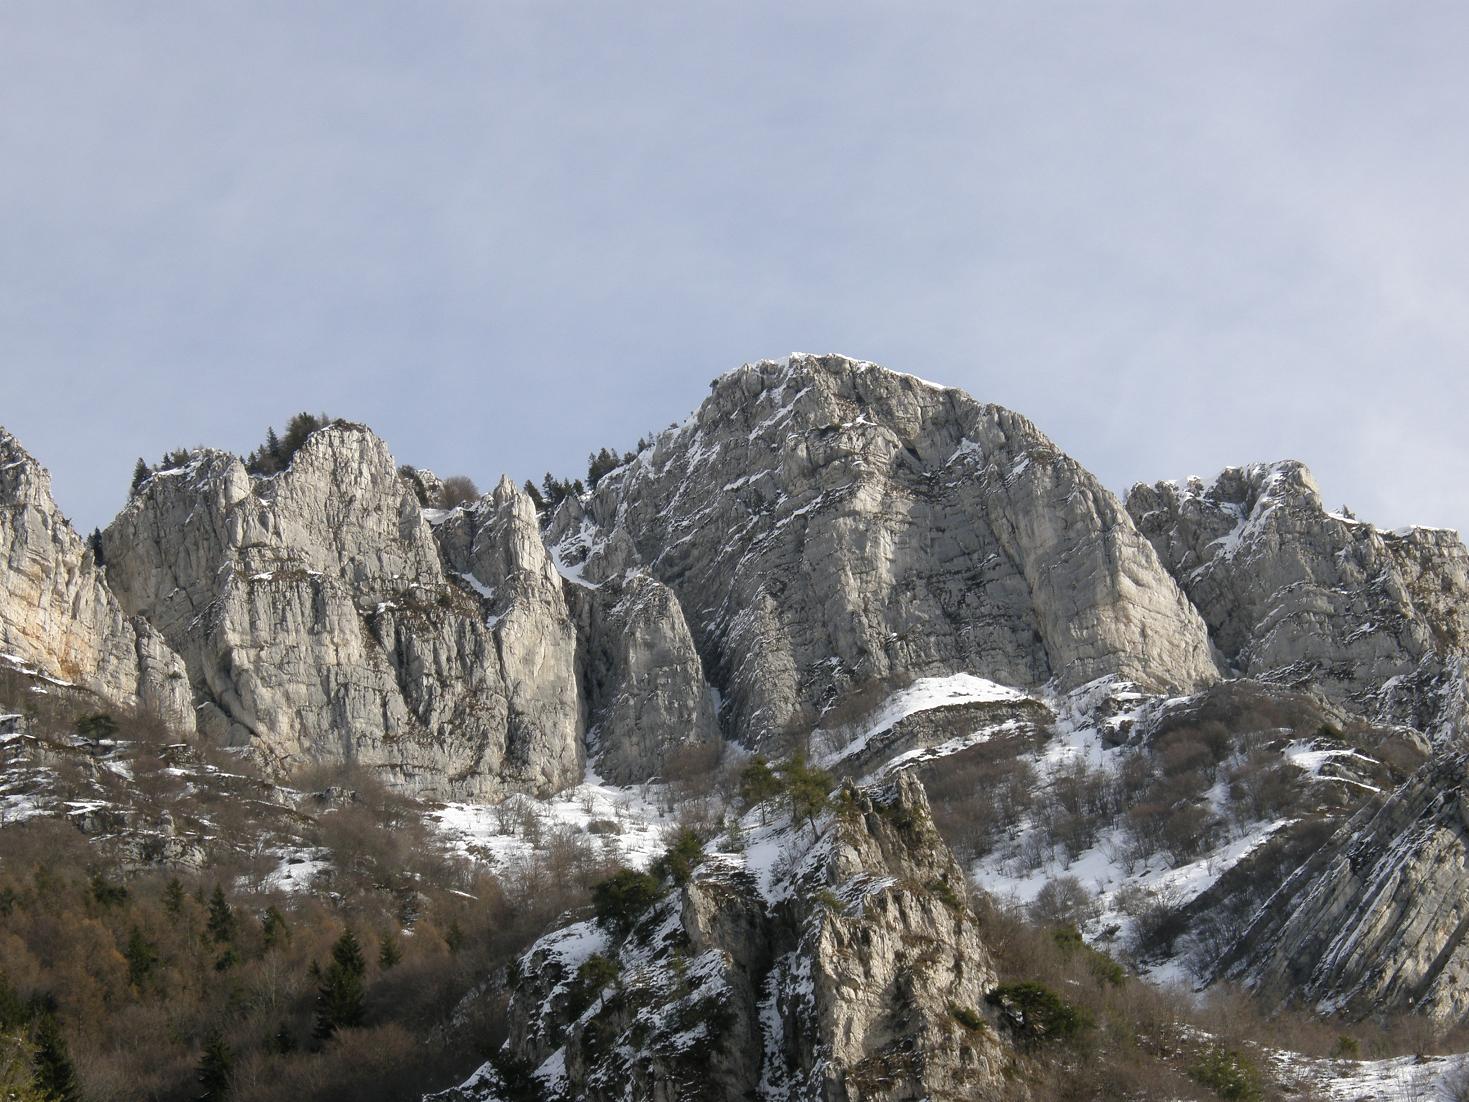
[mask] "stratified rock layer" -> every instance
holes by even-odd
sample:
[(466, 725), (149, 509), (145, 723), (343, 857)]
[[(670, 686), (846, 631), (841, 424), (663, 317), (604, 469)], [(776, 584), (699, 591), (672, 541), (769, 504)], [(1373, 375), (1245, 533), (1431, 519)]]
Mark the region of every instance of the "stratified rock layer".
[(1448, 1022), (1461, 1023), (1469, 1014), (1469, 788), (1464, 755), (1455, 752), (1433, 759), (1384, 802), (1367, 805), (1337, 832), (1329, 844), (1292, 874), (1251, 926), (1219, 972), (1284, 1001), (1303, 1001), (1352, 1018), (1415, 1009)]

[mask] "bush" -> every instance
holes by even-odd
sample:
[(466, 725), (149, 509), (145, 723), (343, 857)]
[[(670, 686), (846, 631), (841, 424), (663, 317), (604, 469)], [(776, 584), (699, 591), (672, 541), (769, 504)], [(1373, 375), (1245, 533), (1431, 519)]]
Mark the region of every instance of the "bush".
[(640, 917), (662, 897), (663, 890), (658, 880), (649, 874), (629, 869), (623, 869), (595, 885), (592, 890), (592, 902), (597, 921), (616, 936), (627, 936)]
[(1235, 1102), (1251, 1102), (1262, 1097), (1258, 1073), (1248, 1058), (1238, 1051), (1215, 1045), (1207, 1051), (1190, 1070), (1191, 1077), (1197, 1082), (1211, 1089), (1221, 1098)]
[(442, 483), (443, 489), (441, 507), (445, 509), (452, 509), (475, 502), (481, 495), (476, 483), (469, 476), (458, 475), (445, 478)]
[(1075, 1041), (1093, 1025), (1090, 1017), (1082, 1010), (1066, 1002), (1044, 985), (1032, 981), (1000, 985), (986, 995), (986, 1001), (998, 1009), (1004, 1022), (1022, 1047), (1033, 1048), (1049, 1043)]
[(578, 1018), (593, 1003), (604, 988), (616, 981), (619, 975), (619, 968), (616, 962), (602, 954), (593, 954), (579, 967), (574, 979), (568, 986), (568, 996), (567, 1011), (572, 1019)]
[(1032, 920), (1043, 926), (1079, 927), (1097, 916), (1099, 909), (1096, 900), (1077, 877), (1068, 874), (1056, 878), (1046, 883), (1038, 893), (1028, 909)]
[(987, 1027), (985, 1022), (981, 1015), (973, 1009), (955, 1004), (950, 1004), (950, 1014), (964, 1029), (974, 1033), (983, 1033)]
[(703, 857), (703, 846), (697, 834), (686, 827), (677, 831), (667, 851), (653, 865), (654, 875), (670, 878), (676, 886), (683, 886), (691, 879), (694, 868)]

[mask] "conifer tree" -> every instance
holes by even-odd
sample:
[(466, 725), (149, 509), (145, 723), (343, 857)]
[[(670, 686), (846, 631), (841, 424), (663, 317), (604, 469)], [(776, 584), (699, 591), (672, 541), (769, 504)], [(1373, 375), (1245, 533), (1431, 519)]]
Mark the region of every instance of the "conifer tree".
[(41, 1019), (35, 1036), (34, 1083), (41, 1096), (51, 1102), (80, 1102), (82, 1097), (64, 1037), (55, 1016), (47, 1013)]
[(139, 457), (136, 462), (131, 482), (130, 493), (136, 493), (141, 486), (150, 476), (152, 472), (148, 464), (143, 458)]
[(389, 931), (381, 940), (379, 954), (379, 967), (385, 971), (390, 969), (402, 960), (401, 948), (397, 936)]
[(177, 917), (181, 911), (185, 894), (181, 883), (177, 877), (172, 877), (164, 889), (164, 908), (172, 917)]
[(805, 819), (811, 825), (813, 833), (817, 832), (815, 819), (827, 806), (833, 779), (826, 771), (808, 764), (803, 754), (797, 754), (781, 768), (785, 791), (791, 805), (793, 826)]
[[(780, 777), (771, 767), (763, 756), (755, 755), (746, 765), (740, 774), (739, 789), (741, 797), (752, 805), (762, 804), (783, 792), (784, 785)], [(762, 825), (765, 821), (765, 810), (762, 806), (761, 815)]]
[(196, 1076), (202, 1091), (197, 1097), (197, 1102), (212, 1102), (229, 1097), (234, 1057), (220, 1030), (214, 1028), (207, 1037)]
[(333, 946), (331, 963), (323, 970), (317, 969), (321, 977), (316, 1002), (316, 1019), (313, 1034), (318, 1041), (324, 1041), (340, 1029), (360, 1026), (365, 1019), (364, 977), (366, 965), (359, 942), (349, 927)]
[(148, 942), (138, 927), (134, 926), (131, 930), (124, 954), (128, 967), (130, 983), (135, 987), (141, 987), (151, 973), (159, 958), (156, 950), (152, 944)]
[(284, 917), (275, 905), (269, 905), (261, 918), (262, 937), (264, 945), (267, 950), (275, 947), (285, 941), (289, 932)]
[(227, 943), (233, 940), (235, 933), (235, 917), (233, 911), (224, 894), (221, 886), (217, 884), (210, 898), (207, 928), (212, 939), (217, 943)]

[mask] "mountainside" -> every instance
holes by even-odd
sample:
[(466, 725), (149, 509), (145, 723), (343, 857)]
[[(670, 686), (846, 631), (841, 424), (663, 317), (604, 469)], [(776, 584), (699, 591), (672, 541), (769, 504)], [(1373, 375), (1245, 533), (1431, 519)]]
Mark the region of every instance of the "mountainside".
[(1455, 532), (1421, 527), (1386, 532), (1352, 517), (1327, 511), (1309, 471), (1297, 461), (1228, 469), (1212, 483), (1138, 485), (1126, 501), (1137, 524), (1206, 621), (1214, 642), (1232, 673), (1296, 684), (1312, 683), (1366, 715), (1417, 727), (1451, 741), (1462, 737), (1469, 718), (1469, 554)]
[[(402, 465), (366, 426), (316, 418), (268, 463), (202, 448), (139, 469), (128, 503), (102, 533), (83, 541), (56, 508), (45, 469), (0, 429), (0, 842), (15, 839), (0, 907), (21, 909), (18, 940), (0, 940), (0, 1073), (14, 1024), (49, 1007), (136, 1077), (112, 1030), (85, 1032), (86, 1013), (164, 1014), (164, 987), (138, 980), (138, 923), (169, 921), (170, 982), (227, 1022), (229, 999), (198, 978), (242, 964), (251, 979), (248, 1098), (274, 1098), (270, 1067), (290, 1067), (298, 1097), (316, 1097), (317, 1049), (355, 1059), (330, 1030), (299, 1049), (320, 965), (268, 996), (277, 943), (242, 938), (212, 963), (157, 900), (165, 876), (194, 876), (202, 924), (207, 877), (312, 929), (313, 954), (354, 924), (390, 950), (357, 977), (395, 992), (393, 945), (412, 940), (414, 968), (434, 978), (431, 1016), (383, 998), (364, 1012), (375, 1028), (425, 1031), (433, 1069), (392, 1080), (447, 1100), (1071, 1098), (1292, 1097), (1332, 1080), (1329, 1065), (1234, 1034), (1230, 984), (1252, 992), (1252, 1006), (1336, 1038), (1395, 1038), (1370, 1055), (1424, 1052), (1419, 1026), (1449, 1045), (1469, 1020), (1465, 730), (1469, 720), (1469, 553), (1455, 533), (1422, 527), (1389, 532), (1325, 507), (1308, 470), (1294, 460), (1226, 469), (1216, 479), (1136, 485), (1122, 503), (1022, 416), (957, 391), (840, 356), (796, 355), (723, 374), (691, 417), (543, 499), (507, 478), (468, 501), (432, 472)], [(60, 895), (46, 888), (47, 823), (79, 829), (97, 864), (70, 855), (79, 944), (103, 937), (97, 960), (130, 959), (93, 983), (49, 963)], [(1106, 1068), (1115, 1094), (1085, 1093), (1088, 1060)], [(107, 878), (149, 885), (133, 912)], [(373, 1060), (412, 1050), (409, 1033), (389, 1033)], [(1340, 1082), (1398, 1076), (1387, 1064)], [(1223, 1093), (1237, 1073), (1256, 1093)]]
[(856, 686), (896, 674), (920, 675), (970, 670), (1004, 684), (1033, 687), (1055, 681), (1067, 689), (1112, 674), (1161, 690), (1197, 689), (1215, 678), (1206, 630), (1116, 499), (1021, 416), (950, 390), (842, 357), (793, 356), (787, 362), (761, 362), (721, 377), (695, 416), (601, 480), (589, 498), (564, 502), (548, 534), (560, 561), (586, 583), (645, 571), (671, 587), (684, 610), (705, 666), (724, 701), (727, 730), (746, 745), (811, 724), (822, 709)]
[[(806, 826), (761, 826), (758, 812), (748, 817), (741, 851), (711, 854), (679, 888), (614, 931), (588, 920), (542, 938), (521, 961), (511, 1003), (512, 1057), (532, 1068), (551, 1098), (607, 1100), (625, 1098), (777, 1099), (864, 1098), (992, 1099), (1017, 1096), (1004, 1071), (1013, 1054), (979, 1012), (996, 978), (976, 920), (962, 898), (963, 875), (933, 828), (921, 786), (907, 774), (868, 792), (846, 787), (818, 837)], [(493, 1098), (497, 1071), (489, 1065), (448, 1098)]]

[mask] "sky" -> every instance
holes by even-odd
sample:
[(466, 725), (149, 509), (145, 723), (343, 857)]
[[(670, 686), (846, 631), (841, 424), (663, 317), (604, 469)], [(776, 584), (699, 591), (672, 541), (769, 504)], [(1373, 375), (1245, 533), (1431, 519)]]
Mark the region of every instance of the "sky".
[(6, 0), (0, 15), (0, 420), (51, 470), (57, 500), (81, 530), (104, 524), (122, 506), (135, 459), (199, 443), (245, 452), (302, 408), (369, 423), (402, 461), (478, 481), (581, 473), (589, 450), (627, 447), (696, 408), (712, 378), (745, 362), (797, 352), (841, 352), (935, 380), (1023, 412), (1112, 488), (1290, 456), (1310, 464), (1328, 500), (1387, 527), (1416, 523), (1469, 529), (1469, 64), (1469, 7), (1460, 3), (872, 2), (296, 2)]

